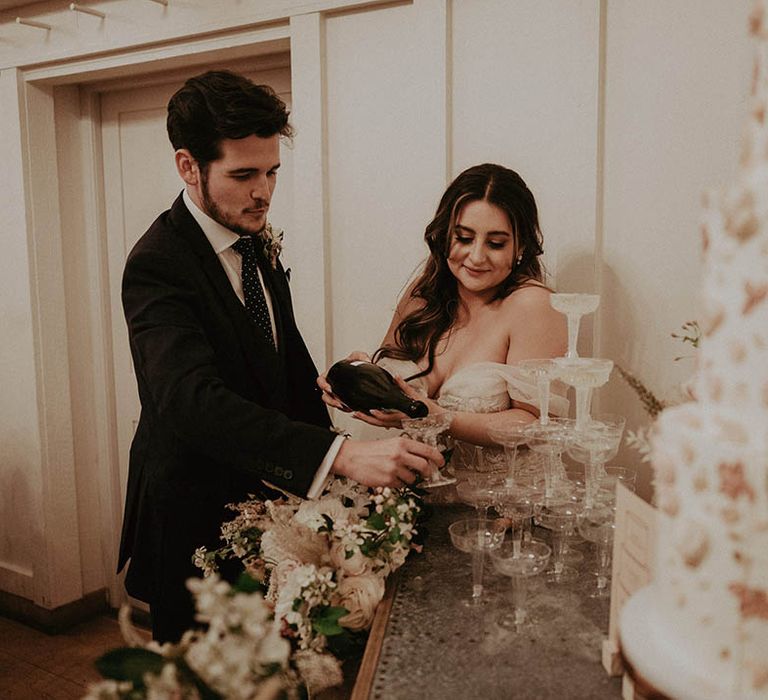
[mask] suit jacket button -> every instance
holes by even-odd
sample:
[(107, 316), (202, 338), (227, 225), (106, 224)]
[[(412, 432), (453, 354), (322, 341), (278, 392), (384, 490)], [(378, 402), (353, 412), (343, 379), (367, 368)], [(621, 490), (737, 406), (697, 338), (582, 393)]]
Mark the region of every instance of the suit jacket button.
[(264, 464), (266, 471), (271, 472), (275, 471), (274, 470), (274, 465), (271, 463), (268, 462)]
[(277, 465), (274, 469), (274, 472), (277, 477), (283, 476), (283, 471), (282, 467), (278, 466)]
[(285, 470), (283, 475), (286, 480), (288, 480), (292, 479), (293, 475), (293, 474), (292, 470), (288, 469), (289, 470)]

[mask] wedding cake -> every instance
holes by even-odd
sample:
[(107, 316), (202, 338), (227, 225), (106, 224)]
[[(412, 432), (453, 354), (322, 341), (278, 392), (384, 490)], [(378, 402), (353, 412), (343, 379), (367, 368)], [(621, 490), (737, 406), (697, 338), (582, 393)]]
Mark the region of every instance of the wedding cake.
[(628, 600), (621, 618), (622, 651), (637, 673), (658, 690), (674, 698), (750, 699), (768, 697), (768, 53), (768, 18), (762, 1), (750, 17), (750, 28), (758, 43), (753, 80), (751, 110), (745, 132), (737, 182), (725, 194), (706, 196), (702, 232), (704, 257), (702, 337), (695, 380), (695, 401), (663, 411), (655, 425), (652, 455), (660, 511), (654, 583)]

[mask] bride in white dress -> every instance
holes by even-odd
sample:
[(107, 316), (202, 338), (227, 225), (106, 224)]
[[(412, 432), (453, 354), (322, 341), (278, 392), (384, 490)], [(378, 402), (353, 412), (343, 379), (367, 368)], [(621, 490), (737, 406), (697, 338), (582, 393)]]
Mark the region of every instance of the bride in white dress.
[[(422, 271), (402, 296), (381, 347), (373, 358), (395, 374), (404, 390), (426, 402), (431, 413), (452, 411), (450, 433), (459, 445), (482, 446), (486, 464), (501, 463), (502, 453), (489, 436), (489, 429), (506, 423), (535, 421), (539, 414), (536, 387), (513, 365), (526, 359), (562, 356), (567, 348), (566, 318), (549, 305), (550, 290), (544, 285), (540, 257), (543, 251), (536, 204), (531, 192), (516, 172), (498, 165), (486, 164), (465, 169), (448, 187), (424, 235), (430, 254)], [(372, 410), (371, 414), (352, 414), (366, 423), (387, 428), (400, 428), (403, 414)], [(460, 471), (475, 468), (472, 449), (457, 449), (451, 464)], [(549, 408), (553, 415), (567, 415), (568, 401), (554, 393)], [(327, 404), (345, 410), (333, 395), (323, 376), (317, 380)], [(356, 352), (349, 357), (367, 360), (367, 354)]]

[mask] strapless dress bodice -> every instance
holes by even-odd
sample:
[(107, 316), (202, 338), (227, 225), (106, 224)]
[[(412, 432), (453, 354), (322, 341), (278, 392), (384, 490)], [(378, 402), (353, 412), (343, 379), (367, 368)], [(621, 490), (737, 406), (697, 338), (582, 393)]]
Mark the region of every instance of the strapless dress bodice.
[[(524, 376), (520, 370), (513, 366), (495, 362), (477, 362), (465, 366), (446, 379), (435, 398), (439, 404), (447, 409), (480, 413), (497, 412), (511, 408), (513, 400), (538, 407), (539, 403), (537, 386)], [(419, 372), (420, 368), (412, 361), (384, 358), (379, 361), (380, 365), (392, 373), (406, 378)], [(560, 417), (568, 414), (568, 402), (563, 396), (553, 393), (550, 398), (550, 412)], [(427, 395), (427, 381), (423, 376), (408, 381), (420, 393)]]
[[(510, 409), (514, 402), (524, 403), (539, 408), (538, 387), (522, 374), (520, 370), (513, 366), (495, 362), (478, 362), (464, 366), (446, 379), (435, 398), (439, 404), (447, 410), (477, 413), (494, 413)], [(474, 445), (457, 440), (450, 466), (458, 478), (470, 476), (466, 472), (480, 471), (501, 472), (506, 470), (506, 457), (502, 448), (488, 447), (478, 448)], [(385, 369), (406, 379), (421, 370), (413, 361), (383, 358), (378, 362)], [(550, 413), (559, 416), (567, 416), (569, 407), (568, 400), (553, 390), (550, 399)], [(408, 381), (420, 393), (427, 395), (427, 382), (422, 376)], [(538, 454), (520, 455), (524, 461), (538, 460)]]

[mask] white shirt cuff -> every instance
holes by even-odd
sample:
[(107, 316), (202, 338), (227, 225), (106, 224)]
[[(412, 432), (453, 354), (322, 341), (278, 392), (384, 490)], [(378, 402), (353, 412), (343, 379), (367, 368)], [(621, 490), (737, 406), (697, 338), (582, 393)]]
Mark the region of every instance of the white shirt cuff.
[(321, 495), (327, 485), (328, 480), (331, 467), (346, 437), (340, 434), (333, 442), (330, 447), (319, 467), (312, 483), (307, 493), (307, 499), (315, 499)]

